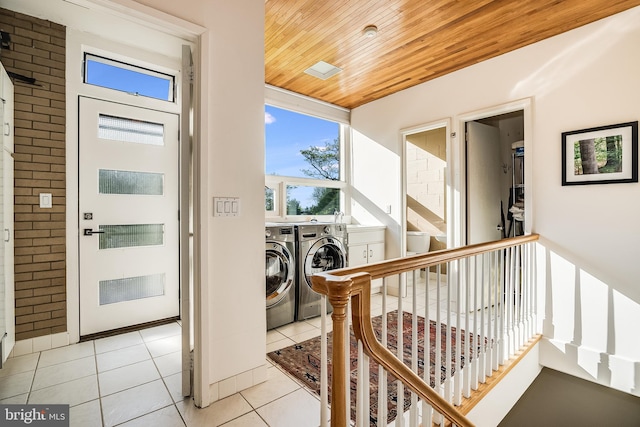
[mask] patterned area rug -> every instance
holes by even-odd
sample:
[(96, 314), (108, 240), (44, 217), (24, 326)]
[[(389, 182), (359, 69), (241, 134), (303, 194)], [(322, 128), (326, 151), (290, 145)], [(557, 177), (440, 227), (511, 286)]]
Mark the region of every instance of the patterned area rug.
[[(320, 336), (270, 353), (267, 356), (300, 381), (307, 387), (319, 395), (320, 391)], [(436, 325), (434, 321), (430, 321), (430, 384), (434, 387), (437, 371), (440, 383), (444, 382), (446, 378), (446, 345), (447, 339), (451, 339), (452, 349), (455, 348), (456, 334), (456, 329), (451, 327), (451, 336), (447, 337), (447, 326), (441, 323), (441, 340), (440, 347), (442, 364), (436, 371), (435, 362), (435, 347)], [(377, 425), (378, 409), (378, 363), (370, 361), (370, 422), (373, 426)], [(357, 345), (351, 329), (350, 349), (351, 357), (350, 367), (351, 387), (351, 419), (355, 420), (355, 402), (357, 378)], [(395, 378), (387, 372), (387, 423), (393, 422), (397, 415), (397, 384)], [(412, 323), (410, 313), (403, 312), (402, 328), (403, 332), (403, 355), (404, 363), (410, 367), (412, 351), (411, 345)], [(397, 328), (398, 314), (397, 310), (387, 313), (387, 346), (392, 353), (397, 354)], [(424, 364), (425, 321), (423, 317), (418, 317), (418, 373), (422, 378), (424, 374)], [(332, 371), (331, 367), (332, 341), (332, 334), (328, 333), (328, 381), (330, 387)], [(372, 318), (372, 323), (378, 340), (381, 340), (382, 316)], [(473, 335), (462, 332), (461, 339), (463, 351), (466, 336), (470, 339), (470, 361), (473, 357)], [(404, 412), (410, 408), (410, 393), (405, 387), (404, 392)], [(456, 355), (452, 353), (451, 372), (454, 372)], [(466, 359), (464, 354), (459, 354), (462, 367)]]

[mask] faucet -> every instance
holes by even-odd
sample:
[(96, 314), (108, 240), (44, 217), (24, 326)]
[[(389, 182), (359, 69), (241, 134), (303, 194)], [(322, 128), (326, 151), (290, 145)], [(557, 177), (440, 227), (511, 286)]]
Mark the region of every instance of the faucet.
[(339, 223), (343, 223), (343, 219), (344, 213), (340, 211), (335, 210), (334, 213), (334, 223), (338, 223), (338, 218), (340, 218), (340, 219)]

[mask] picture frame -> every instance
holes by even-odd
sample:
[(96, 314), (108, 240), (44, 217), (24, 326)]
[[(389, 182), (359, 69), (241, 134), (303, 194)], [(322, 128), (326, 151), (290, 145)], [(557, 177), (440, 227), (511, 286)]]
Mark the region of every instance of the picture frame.
[(638, 121), (565, 132), (562, 133), (562, 186), (575, 185), (626, 183), (638, 183)]

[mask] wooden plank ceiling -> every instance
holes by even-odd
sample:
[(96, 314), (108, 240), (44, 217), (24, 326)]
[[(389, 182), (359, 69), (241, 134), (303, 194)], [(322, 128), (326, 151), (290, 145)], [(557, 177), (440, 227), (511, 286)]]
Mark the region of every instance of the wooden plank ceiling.
[[(265, 0), (265, 79), (268, 84), (351, 109), (401, 90), (578, 27), (639, 5), (640, 0), (401, 0)], [(324, 80), (305, 74), (305, 70), (319, 61), (324, 61), (343, 69), (339, 74)], [(363, 28), (373, 24), (379, 29), (376, 37), (368, 38), (363, 35)]]

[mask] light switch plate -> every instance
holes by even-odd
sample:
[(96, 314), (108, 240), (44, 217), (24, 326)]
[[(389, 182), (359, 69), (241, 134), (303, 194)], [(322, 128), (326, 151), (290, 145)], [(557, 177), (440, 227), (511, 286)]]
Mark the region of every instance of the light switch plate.
[(40, 208), (52, 208), (52, 194), (50, 193), (41, 193), (39, 194), (40, 204)]
[(223, 216), (227, 217), (232, 216), (239, 216), (240, 210), (240, 199), (237, 197), (214, 197), (213, 202), (214, 216), (218, 217)]

